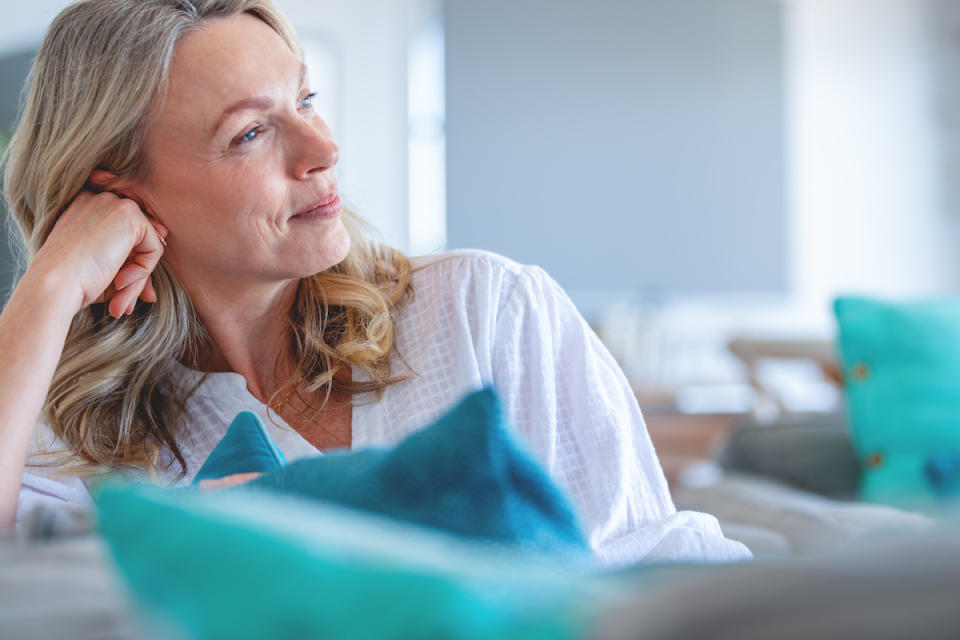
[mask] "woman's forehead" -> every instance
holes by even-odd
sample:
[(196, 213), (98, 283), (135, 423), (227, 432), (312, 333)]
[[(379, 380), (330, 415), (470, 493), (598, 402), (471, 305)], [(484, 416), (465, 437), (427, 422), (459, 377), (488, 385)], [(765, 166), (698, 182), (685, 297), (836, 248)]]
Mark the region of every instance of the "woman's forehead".
[(168, 115), (175, 119), (183, 118), (197, 124), (207, 121), (207, 126), (213, 125), (225, 108), (236, 101), (273, 93), (279, 88), (299, 81), (302, 64), (280, 36), (268, 25), (254, 16), (242, 14), (235, 16), (211, 19), (200, 29), (185, 36), (177, 45), (171, 67), (161, 118)]

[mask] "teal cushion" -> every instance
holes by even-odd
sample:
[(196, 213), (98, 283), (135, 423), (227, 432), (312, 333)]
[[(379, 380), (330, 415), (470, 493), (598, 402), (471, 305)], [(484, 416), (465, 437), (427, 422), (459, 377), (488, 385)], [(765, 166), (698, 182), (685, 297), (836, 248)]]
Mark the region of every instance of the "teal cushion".
[(960, 453), (953, 451), (939, 451), (929, 456), (926, 460), (924, 468), (925, 474), (933, 489), (934, 493), (944, 497), (949, 497), (960, 494)]
[(247, 410), (238, 414), (229, 427), (227, 432), (208, 457), (196, 475), (193, 483), (198, 484), (200, 480), (220, 478), (235, 474), (256, 472), (267, 473), (287, 465), (284, 456), (275, 445), (258, 416)]
[(834, 303), (839, 329), (839, 351), (844, 373), (854, 445), (862, 464), (861, 494), (864, 499), (912, 507), (934, 506), (957, 495), (951, 488), (960, 485), (951, 475), (953, 467), (942, 462), (960, 452), (960, 299), (907, 303), (891, 303), (859, 298), (841, 298)]
[(511, 437), (495, 391), (488, 389), (469, 394), (445, 415), (392, 448), (371, 448), (355, 451), (337, 451), (291, 463), (232, 491), (244, 492), (250, 488), (265, 489), (336, 503), (464, 536), (499, 543), (531, 551), (589, 558), (589, 549), (578, 520), (570, 504), (546, 473)]
[(260, 640), (264, 638), (349, 638), (353, 640), (434, 638), (461, 639), (502, 638), (558, 639), (583, 637), (590, 618), (613, 593), (580, 571), (547, 566), (542, 556), (530, 556), (338, 506), (259, 490), (240, 492), (170, 492), (147, 486), (106, 485), (97, 494), (99, 527), (121, 571), (154, 626), (161, 620), (185, 637), (214, 640)]

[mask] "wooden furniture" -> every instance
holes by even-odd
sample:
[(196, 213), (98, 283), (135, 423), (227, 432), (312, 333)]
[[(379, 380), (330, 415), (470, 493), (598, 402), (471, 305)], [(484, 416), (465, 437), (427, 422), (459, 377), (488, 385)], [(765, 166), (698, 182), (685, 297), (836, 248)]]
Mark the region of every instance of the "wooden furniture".
[(712, 460), (717, 449), (724, 441), (734, 426), (740, 421), (746, 418), (747, 414), (686, 414), (662, 408), (643, 411), (648, 430), (669, 484), (674, 487), (679, 473), (692, 464)]

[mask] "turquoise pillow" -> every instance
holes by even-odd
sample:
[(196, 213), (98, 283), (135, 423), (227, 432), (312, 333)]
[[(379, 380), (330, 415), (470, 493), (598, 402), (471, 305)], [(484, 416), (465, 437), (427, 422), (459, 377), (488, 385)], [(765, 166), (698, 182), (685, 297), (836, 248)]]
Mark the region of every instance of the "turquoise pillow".
[(534, 552), (559, 554), (585, 562), (592, 556), (572, 506), (543, 469), (512, 439), (496, 394), (491, 388), (469, 394), (445, 415), (392, 448), (371, 448), (355, 451), (337, 451), (291, 463), (234, 490), (241, 492), (250, 489), (266, 489), (335, 503), (467, 537), (499, 543)]
[(197, 485), (201, 480), (218, 478), (241, 473), (267, 473), (287, 465), (284, 456), (275, 445), (258, 416), (251, 412), (245, 411), (238, 414), (229, 427), (227, 432), (208, 457), (194, 478), (193, 484)]
[(862, 463), (861, 494), (864, 499), (910, 507), (934, 506), (957, 495), (960, 484), (960, 465), (950, 465), (960, 452), (960, 299), (905, 303), (891, 303), (859, 298), (841, 298), (834, 303), (839, 329), (838, 341), (848, 400), (848, 408), (855, 448)]
[(262, 491), (200, 493), (164, 491), (150, 486), (105, 485), (97, 494), (99, 527), (118, 565), (153, 627), (161, 621), (186, 637), (207, 640), (261, 640), (265, 638), (349, 638), (353, 640), (436, 638), (474, 640), (485, 638), (524, 639), (562, 639), (582, 637), (597, 612), (616, 595), (612, 585), (605, 585), (578, 571), (547, 566), (540, 556), (530, 556), (333, 505)]

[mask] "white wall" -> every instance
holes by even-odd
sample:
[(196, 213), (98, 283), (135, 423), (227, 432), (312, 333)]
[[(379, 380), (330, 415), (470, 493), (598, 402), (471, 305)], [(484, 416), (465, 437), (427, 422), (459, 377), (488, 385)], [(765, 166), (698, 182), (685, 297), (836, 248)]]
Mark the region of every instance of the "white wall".
[(956, 290), (960, 279), (957, 257), (957, 211), (950, 212), (945, 205), (944, 134), (941, 113), (943, 95), (937, 85), (943, 34), (937, 25), (944, 3), (931, 0), (794, 0), (789, 3), (788, 74), (790, 98), (793, 288), (808, 304), (825, 310), (834, 294), (848, 292), (897, 297), (927, 295)]
[(835, 328), (830, 302), (836, 295), (849, 293), (898, 298), (955, 293), (960, 289), (960, 180), (955, 179), (960, 167), (960, 8), (958, 0), (780, 0), (786, 10), (787, 172), (789, 179), (788, 251), (790, 256), (789, 297), (768, 303), (726, 297), (673, 299), (665, 308), (611, 314), (610, 328), (635, 331), (632, 336), (621, 336), (623, 353), (636, 352), (636, 361), (626, 363), (636, 382), (646, 388), (678, 388), (694, 383), (733, 382), (742, 376), (725, 351), (725, 340), (739, 334), (779, 338), (832, 338)]
[(25, 48), (37, 46), (47, 26), (62, 8), (71, 3), (66, 0), (32, 0), (28, 2), (16, 2), (5, 0), (3, 8), (3, 18), (0, 22), (0, 55)]
[(588, 316), (612, 301), (630, 296), (657, 297), (709, 293), (784, 293), (787, 285), (782, 14), (781, 5), (763, 0), (597, 0), (587, 4), (576, 0), (448, 0), (445, 5), (446, 47), (448, 243), (452, 246), (472, 246), (501, 252), (519, 261), (541, 265), (567, 289)]
[(342, 59), (341, 79), (342, 99), (340, 111), (340, 131), (335, 132), (342, 149), (340, 179), (342, 197), (378, 229), (389, 244), (405, 250), (409, 242), (407, 167), (408, 156), (407, 59), (410, 32), (421, 17), (424, 0), (275, 0), (303, 37), (320, 33), (335, 42)]

